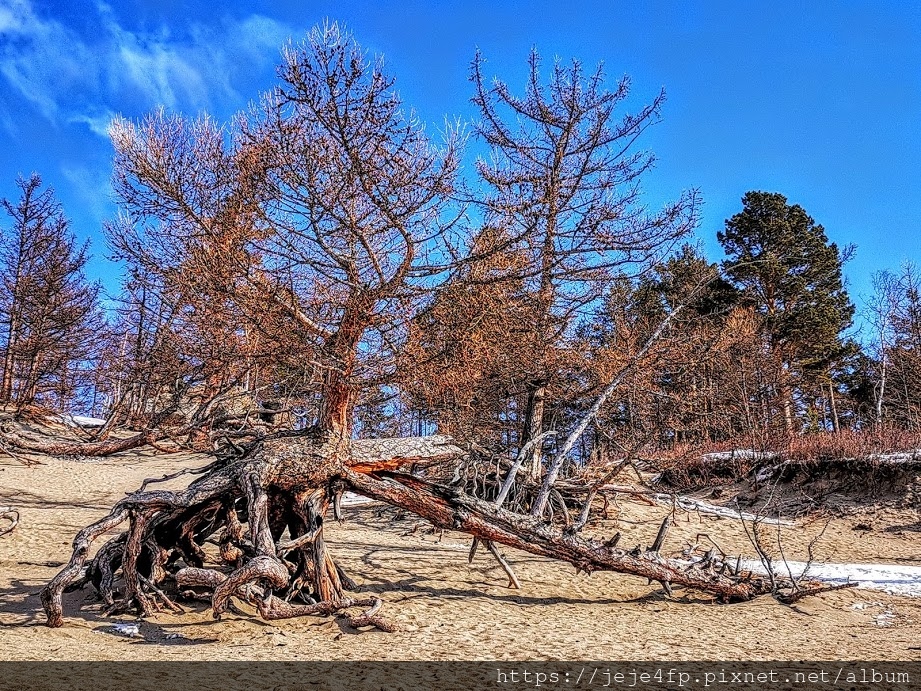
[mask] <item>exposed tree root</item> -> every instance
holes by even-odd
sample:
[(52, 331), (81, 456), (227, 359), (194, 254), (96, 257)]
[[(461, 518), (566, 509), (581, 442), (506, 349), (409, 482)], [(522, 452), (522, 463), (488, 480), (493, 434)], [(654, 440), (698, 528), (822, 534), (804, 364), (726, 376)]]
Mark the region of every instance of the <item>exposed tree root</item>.
[(269, 594), (268, 598), (256, 600), (257, 608), (261, 617), (266, 620), (277, 620), (305, 616), (329, 616), (341, 610), (353, 607), (370, 607), (367, 611), (360, 615), (346, 617), (347, 622), (354, 628), (373, 627), (386, 632), (394, 632), (397, 628), (376, 615), (382, 605), (382, 601), (377, 598), (354, 599), (346, 598), (333, 601), (326, 601), (308, 605), (293, 605)]
[[(145, 616), (159, 610), (182, 611), (173, 600), (176, 594), (209, 601), (215, 618), (234, 608), (233, 598), (252, 604), (262, 618), (270, 620), (309, 615), (329, 615), (358, 605), (371, 609), (347, 620), (356, 628), (371, 626), (386, 632), (394, 628), (378, 616), (381, 600), (347, 598), (344, 591), (356, 588), (326, 548), (322, 527), (332, 497), (346, 488), (412, 512), (441, 528), (465, 531), (483, 543), (504, 568), (513, 586), (521, 585), (495, 545), (500, 544), (568, 562), (585, 572), (604, 570), (631, 574), (661, 583), (668, 593), (675, 584), (713, 593), (724, 601), (745, 600), (765, 593), (795, 591), (793, 584), (778, 579), (773, 582), (751, 573), (738, 573), (717, 557), (690, 563), (664, 558), (659, 554), (668, 524), (650, 549), (619, 550), (616, 540), (604, 542), (581, 538), (573, 528), (558, 528), (543, 519), (510, 511), (460, 490), (400, 470), (408, 466), (421, 467), (457, 457), (463, 452), (442, 437), (347, 442), (302, 435), (267, 439), (243, 448), (241, 453), (213, 465), (181, 491), (137, 491), (117, 503), (110, 514), (78, 533), (69, 563), (40, 594), (49, 627), (63, 624), (62, 593), (91, 581), (110, 613), (135, 611)], [(128, 530), (108, 540), (87, 565), (93, 542), (127, 521)], [(219, 554), (205, 552), (205, 543), (217, 546)], [(118, 591), (114, 585), (119, 573), (122, 585)]]

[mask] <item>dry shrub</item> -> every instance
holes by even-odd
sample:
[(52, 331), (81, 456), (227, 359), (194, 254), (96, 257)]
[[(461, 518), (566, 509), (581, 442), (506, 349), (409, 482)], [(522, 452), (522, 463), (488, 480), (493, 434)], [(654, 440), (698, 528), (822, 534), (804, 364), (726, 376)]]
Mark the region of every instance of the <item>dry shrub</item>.
[(850, 459), (873, 460), (871, 456), (913, 451), (921, 449), (921, 433), (886, 427), (870, 430), (843, 430), (837, 434), (828, 432), (814, 433), (791, 437), (785, 440), (784, 445), (776, 448), (786, 460), (799, 461), (805, 463), (829, 460), (843, 460)]
[(786, 461), (805, 467), (831, 461), (858, 461), (862, 465), (879, 465), (884, 455), (920, 451), (921, 447), (921, 434), (900, 429), (882, 427), (868, 430), (843, 430), (838, 433), (820, 432), (797, 435), (778, 435), (753, 446), (750, 436), (716, 443), (677, 446), (667, 451), (654, 454), (651, 463), (660, 471), (659, 482), (668, 486), (685, 488), (712, 484), (729, 484), (747, 476), (758, 468)]

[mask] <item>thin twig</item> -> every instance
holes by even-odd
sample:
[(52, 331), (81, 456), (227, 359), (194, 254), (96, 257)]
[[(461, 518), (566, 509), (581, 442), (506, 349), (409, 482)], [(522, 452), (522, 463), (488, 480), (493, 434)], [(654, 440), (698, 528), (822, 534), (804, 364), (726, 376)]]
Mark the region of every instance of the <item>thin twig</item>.
[(171, 474), (167, 474), (159, 478), (150, 478), (144, 479), (139, 489), (125, 494), (129, 495), (140, 493), (144, 491), (147, 485), (164, 482), (174, 479), (187, 474), (194, 474), (192, 475), (202, 474), (211, 470), (216, 466), (224, 461), (217, 460), (201, 468), (194, 469), (186, 468)]

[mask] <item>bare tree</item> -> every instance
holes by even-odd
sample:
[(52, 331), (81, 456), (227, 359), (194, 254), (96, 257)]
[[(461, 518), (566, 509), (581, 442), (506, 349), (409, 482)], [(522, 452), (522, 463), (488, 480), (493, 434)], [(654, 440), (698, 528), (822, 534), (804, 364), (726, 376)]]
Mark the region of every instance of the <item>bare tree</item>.
[(873, 338), (871, 351), (876, 361), (877, 376), (874, 385), (874, 399), (875, 421), (878, 426), (883, 424), (888, 376), (890, 351), (894, 344), (895, 317), (898, 308), (899, 292), (898, 279), (889, 271), (874, 273), (873, 280), (874, 291), (868, 310), (868, 316), (873, 329)]
[[(539, 57), (535, 51), (530, 58), (527, 85), (523, 96), (515, 96), (503, 81), (488, 83), (483, 74), (484, 62), (479, 54), (473, 62), (471, 78), (475, 88), (474, 102), (481, 114), (476, 131), (491, 149), (491, 158), (478, 161), (478, 172), (491, 192), (483, 203), (490, 222), (511, 229), (510, 246), (524, 248), (530, 255), (527, 277), (539, 317), (532, 326), (535, 342), (544, 344), (543, 355), (532, 366), (535, 372), (529, 383), (524, 442), (539, 435), (544, 429), (547, 386), (554, 374), (548, 358), (571, 326), (577, 311), (600, 297), (604, 284), (617, 271), (644, 269), (696, 225), (698, 201), (693, 190), (657, 213), (649, 213), (640, 202), (640, 178), (654, 164), (652, 155), (636, 146), (643, 131), (658, 120), (665, 95), (660, 93), (652, 103), (631, 114), (618, 115), (631, 86), (626, 76), (610, 91), (601, 67), (587, 76), (578, 60), (567, 66), (556, 60), (545, 83), (541, 78)], [(541, 474), (541, 452), (536, 448), (529, 471), (533, 478)]]
[(905, 264), (896, 279), (887, 285), (890, 316), (891, 339), (886, 350), (886, 357), (890, 396), (889, 410), (892, 421), (901, 428), (913, 431), (921, 430), (921, 405), (918, 400), (921, 395), (921, 328), (921, 275), (913, 264)]

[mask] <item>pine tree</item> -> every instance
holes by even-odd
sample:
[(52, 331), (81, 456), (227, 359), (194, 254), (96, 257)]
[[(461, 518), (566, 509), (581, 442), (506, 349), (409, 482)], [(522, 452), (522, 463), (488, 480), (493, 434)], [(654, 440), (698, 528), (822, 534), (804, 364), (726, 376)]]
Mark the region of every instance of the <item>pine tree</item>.
[(851, 347), (842, 337), (842, 332), (851, 325), (854, 309), (844, 285), (842, 266), (851, 249), (841, 251), (835, 243), (829, 242), (823, 227), (815, 222), (800, 205), (790, 205), (782, 194), (751, 191), (743, 196), (743, 210), (726, 221), (725, 229), (716, 235), (727, 256), (724, 267), (728, 275), (741, 290), (760, 316), (764, 342), (776, 366), (774, 392), (776, 406), (782, 411), (784, 428), (793, 432), (795, 417), (795, 396), (797, 388), (828, 383), (830, 403), (834, 409), (834, 387), (830, 385), (830, 374), (834, 365), (851, 352)]

